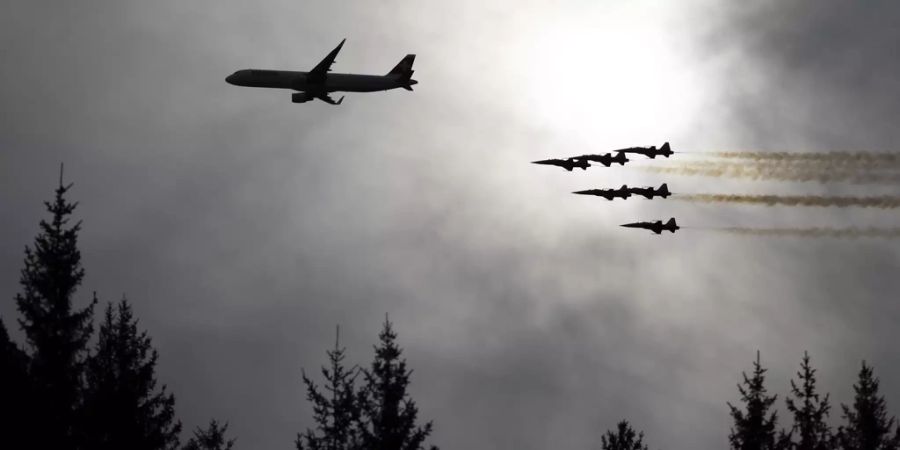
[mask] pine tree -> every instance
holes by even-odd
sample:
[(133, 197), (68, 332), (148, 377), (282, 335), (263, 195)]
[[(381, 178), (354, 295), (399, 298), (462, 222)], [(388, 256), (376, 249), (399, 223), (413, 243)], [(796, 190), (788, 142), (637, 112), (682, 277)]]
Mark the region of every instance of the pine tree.
[(17, 308), (23, 318), (18, 319), (29, 345), (29, 377), (34, 388), (32, 400), (41, 417), (40, 433), (34, 437), (34, 448), (66, 449), (75, 447), (74, 437), (76, 417), (80, 402), (83, 365), (87, 343), (92, 334), (92, 316), (96, 298), (85, 308), (78, 310), (73, 308), (73, 297), (84, 276), (77, 244), (80, 222), (70, 226), (69, 219), (77, 205), (68, 202), (65, 197), (71, 185), (62, 185), (62, 171), (54, 202), (44, 202), (52, 217), (50, 222), (40, 221), (41, 231), (35, 239), (33, 248), (27, 246), (20, 281), (22, 292), (16, 295)]
[(0, 400), (0, 444), (0, 448), (8, 448), (15, 449), (27, 447), (26, 443), (33, 437), (35, 430), (29, 430), (36, 422), (30, 399), (31, 386), (28, 376), (28, 356), (10, 338), (4, 323), (0, 318)]
[(217, 421), (213, 419), (205, 430), (198, 427), (194, 432), (194, 435), (183, 448), (183, 450), (232, 450), (235, 439), (226, 439), (226, 433), (228, 428), (228, 424), (220, 425)]
[(425, 441), (432, 431), (432, 423), (428, 422), (423, 427), (416, 424), (418, 411), (414, 401), (407, 394), (411, 371), (406, 368), (406, 361), (401, 356), (402, 351), (395, 342), (397, 335), (393, 330), (390, 321), (386, 319), (380, 336), (380, 344), (375, 347), (375, 358), (369, 370), (364, 370), (365, 383), (359, 395), (361, 407), (362, 435), (364, 447), (368, 449), (381, 450), (415, 450), (422, 449)]
[(853, 387), (855, 394), (854, 402), (852, 407), (842, 404), (843, 414), (846, 424), (840, 427), (836, 437), (837, 448), (844, 450), (895, 450), (900, 448), (900, 432), (895, 417), (888, 418), (885, 399), (879, 395), (879, 380), (874, 375), (873, 369), (863, 361), (857, 382)]
[(780, 448), (779, 441), (776, 437), (777, 412), (768, 413), (776, 400), (776, 396), (768, 396), (764, 385), (766, 369), (762, 368), (758, 351), (752, 377), (748, 377), (746, 373), (742, 373), (743, 379), (743, 385), (739, 384), (738, 387), (745, 410), (741, 410), (730, 403), (728, 403), (734, 423), (729, 438), (731, 448), (735, 450), (768, 450)]
[(326, 352), (330, 363), (330, 368), (322, 367), (321, 371), (326, 382), (324, 394), (304, 372), (302, 378), (307, 390), (307, 398), (313, 405), (313, 416), (317, 429), (307, 429), (304, 434), (298, 434), (295, 444), (298, 450), (340, 450), (361, 449), (359, 426), (359, 407), (357, 401), (355, 383), (358, 373), (355, 367), (348, 370), (344, 365), (345, 348), (340, 347), (338, 329), (334, 349)]
[(648, 450), (648, 446), (643, 443), (643, 432), (636, 433), (625, 419), (618, 423), (616, 432), (608, 431), (605, 435), (601, 437), (602, 450)]
[(146, 331), (140, 333), (128, 302), (123, 298), (115, 308), (108, 303), (100, 329), (96, 348), (87, 361), (85, 403), (85, 449), (97, 450), (131, 449), (136, 450), (165, 450), (177, 448), (181, 424), (174, 418), (174, 395), (166, 393), (166, 385), (157, 390), (155, 372), (158, 355)]
[(827, 422), (830, 410), (829, 395), (820, 396), (816, 389), (816, 370), (812, 368), (808, 354), (804, 352), (800, 371), (796, 372), (798, 381), (791, 380), (791, 396), (786, 398), (786, 408), (793, 416), (793, 426), (788, 438), (792, 449), (801, 450), (828, 450), (832, 448), (832, 435), (830, 427)]

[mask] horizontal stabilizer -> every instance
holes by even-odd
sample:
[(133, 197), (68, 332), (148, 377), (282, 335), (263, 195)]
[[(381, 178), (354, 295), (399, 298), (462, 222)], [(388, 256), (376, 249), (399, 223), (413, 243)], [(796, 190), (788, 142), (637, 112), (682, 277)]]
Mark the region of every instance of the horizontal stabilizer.
[(326, 103), (333, 105), (340, 105), (342, 102), (344, 98), (343, 96), (339, 99), (336, 101), (331, 98), (328, 94), (321, 94), (316, 96), (319, 100), (321, 100)]

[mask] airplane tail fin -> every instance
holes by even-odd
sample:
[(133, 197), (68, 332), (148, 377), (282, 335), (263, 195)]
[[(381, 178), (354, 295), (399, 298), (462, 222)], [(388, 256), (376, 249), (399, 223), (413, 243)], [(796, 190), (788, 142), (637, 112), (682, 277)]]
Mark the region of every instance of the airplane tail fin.
[(661, 147), (660, 150), (662, 150), (664, 152), (671, 152), (671, 150), (669, 142), (665, 142)]
[(620, 164), (622, 166), (626, 165), (624, 164), (629, 161), (626, 156), (625, 153), (619, 152), (621, 153), (617, 153), (616, 157), (613, 158), (613, 161)]
[(667, 183), (664, 183), (660, 186), (659, 191), (660, 195), (664, 197), (671, 195), (671, 193), (668, 188)]
[(675, 218), (671, 218), (667, 221), (665, 225), (670, 232), (674, 233), (677, 228), (678, 230), (678, 227)]
[(414, 72), (412, 68), (415, 58), (416, 54), (408, 54), (386, 75), (399, 75), (401, 79), (409, 80), (412, 76)]

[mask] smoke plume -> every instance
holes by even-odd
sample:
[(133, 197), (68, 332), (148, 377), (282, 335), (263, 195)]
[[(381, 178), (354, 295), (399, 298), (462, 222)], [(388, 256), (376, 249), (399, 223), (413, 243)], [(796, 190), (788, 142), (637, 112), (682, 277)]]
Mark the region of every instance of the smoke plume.
[(722, 158), (751, 160), (758, 161), (801, 161), (855, 162), (877, 164), (895, 164), (900, 163), (900, 154), (858, 151), (830, 152), (766, 152), (751, 151), (747, 152), (715, 152), (710, 154)]
[(790, 165), (744, 164), (702, 162), (663, 166), (643, 166), (638, 169), (656, 173), (695, 176), (734, 178), (756, 180), (767, 180), (826, 183), (841, 182), (860, 184), (900, 184), (900, 172), (873, 172), (863, 168), (850, 168), (838, 169)]
[(752, 236), (797, 237), (818, 237), (852, 239), (865, 238), (876, 238), (889, 239), (900, 238), (900, 228), (858, 228), (854, 227), (844, 228), (815, 227), (809, 228), (759, 228), (737, 227), (727, 227), (723, 228), (709, 228), (712, 230), (741, 235)]
[(817, 207), (861, 207), (885, 209), (891, 209), (900, 208), (900, 196), (873, 196), (867, 197), (845, 196), (838, 197), (834, 196), (799, 195), (738, 195), (716, 194), (687, 194), (674, 197), (679, 200), (703, 203), (725, 203), (752, 204), (770, 206), (794, 206)]

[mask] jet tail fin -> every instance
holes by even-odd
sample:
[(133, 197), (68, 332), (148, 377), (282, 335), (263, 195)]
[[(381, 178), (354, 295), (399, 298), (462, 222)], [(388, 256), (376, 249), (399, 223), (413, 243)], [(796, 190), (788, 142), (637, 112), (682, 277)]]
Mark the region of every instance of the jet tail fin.
[(665, 142), (661, 147), (660, 150), (664, 152), (671, 152), (671, 150), (669, 142)]
[(660, 186), (659, 191), (660, 195), (664, 196), (664, 197), (669, 195), (671, 194), (668, 188), (667, 183), (664, 183)]
[(414, 54), (408, 54), (386, 75), (399, 75), (403, 79), (407, 80), (411, 78), (414, 72), (412, 68), (416, 55)]
[(674, 233), (675, 231), (678, 227), (675, 218), (671, 218), (667, 221), (665, 225), (670, 232)]

